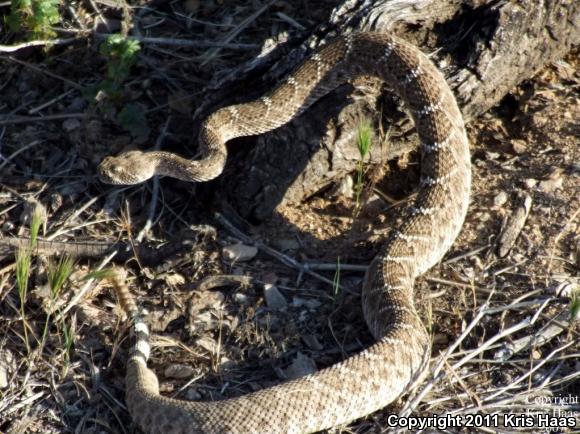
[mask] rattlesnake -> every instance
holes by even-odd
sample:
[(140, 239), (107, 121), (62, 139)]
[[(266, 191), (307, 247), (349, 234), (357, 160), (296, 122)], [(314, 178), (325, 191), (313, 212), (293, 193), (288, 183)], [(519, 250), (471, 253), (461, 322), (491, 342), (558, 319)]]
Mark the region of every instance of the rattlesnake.
[(421, 143), (421, 180), (417, 196), (403, 212), (402, 224), (392, 230), (382, 251), (372, 262), (365, 277), (362, 292), (363, 314), (376, 343), (363, 351), (332, 366), (307, 376), (237, 398), (214, 402), (190, 402), (159, 396), (157, 377), (146, 365), (149, 354), (148, 329), (132, 303), (128, 311), (133, 317), (137, 343), (127, 366), (127, 406), (134, 420), (147, 433), (293, 433), (312, 432), (339, 425), (364, 416), (389, 404), (422, 377), (429, 359), (430, 338), (415, 309), (413, 297), (414, 279), (439, 261), (458, 235), (468, 207), (471, 178), (469, 148), (462, 117), (454, 97), (441, 73), (420, 50), (398, 38), (387, 34), (364, 32), (340, 37), (309, 57), (275, 89), (255, 101), (219, 109), (203, 123), (200, 135), (203, 160), (191, 161), (166, 152), (129, 152), (115, 158), (109, 157), (100, 164), (99, 173), (103, 181), (118, 184), (135, 184), (156, 175), (165, 175), (189, 181), (206, 181), (221, 174), (226, 158), (225, 142), (235, 137), (260, 134), (277, 128), (300, 114), (314, 102), (344, 82), (361, 75), (372, 75), (383, 79), (403, 100), (415, 123)]

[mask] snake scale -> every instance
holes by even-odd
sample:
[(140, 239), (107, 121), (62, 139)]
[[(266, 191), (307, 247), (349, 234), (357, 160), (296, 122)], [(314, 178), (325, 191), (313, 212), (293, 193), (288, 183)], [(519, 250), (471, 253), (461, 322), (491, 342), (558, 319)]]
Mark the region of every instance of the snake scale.
[(362, 31), (337, 38), (313, 54), (273, 90), (252, 102), (221, 108), (204, 121), (200, 134), (202, 160), (188, 160), (171, 153), (130, 151), (117, 157), (108, 157), (100, 164), (99, 173), (103, 181), (116, 184), (135, 184), (156, 175), (165, 175), (189, 181), (205, 181), (216, 177), (222, 172), (227, 156), (225, 142), (236, 137), (261, 134), (283, 125), (303, 112), (314, 102), (346, 81), (362, 75), (375, 76), (385, 81), (401, 97), (414, 121), (421, 143), (421, 178), (417, 196), (403, 211), (401, 223), (391, 231), (382, 250), (372, 261), (363, 282), (362, 303), (364, 317), (376, 342), (361, 352), (313, 374), (236, 398), (213, 402), (192, 402), (167, 398), (159, 394), (157, 376), (146, 367), (149, 355), (148, 330), (134, 303), (125, 303), (133, 319), (136, 343), (127, 365), (126, 403), (133, 419), (146, 433), (301, 433), (314, 432), (346, 423), (369, 414), (389, 404), (423, 377), (430, 357), (430, 338), (416, 311), (413, 295), (414, 280), (441, 259), (459, 233), (468, 207), (471, 179), (469, 147), (463, 120), (455, 99), (442, 74), (419, 49), (392, 35)]

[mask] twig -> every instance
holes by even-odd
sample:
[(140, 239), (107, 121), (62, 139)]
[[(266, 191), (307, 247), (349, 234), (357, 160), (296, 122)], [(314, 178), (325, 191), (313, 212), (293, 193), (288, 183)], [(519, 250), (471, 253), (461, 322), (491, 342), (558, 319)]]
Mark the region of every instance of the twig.
[[(84, 87), (73, 81), (52, 72), (42, 68), (36, 65), (11, 56), (6, 57), (6, 59), (19, 64), (40, 73), (51, 77), (59, 80), (65, 83), (78, 90), (83, 91)], [(0, 60), (2, 59), (0, 56)]]
[(10, 53), (18, 51), (25, 48), (44, 46), (63, 45), (70, 44), (76, 41), (76, 38), (65, 38), (63, 39), (39, 40), (31, 41), (13, 45), (0, 45), (0, 52), (6, 53)]
[(570, 314), (567, 312), (561, 312), (555, 320), (555, 324), (550, 324), (546, 326), (541, 330), (535, 333), (505, 344), (503, 348), (496, 353), (494, 357), (496, 360), (505, 361), (521, 351), (522, 351), (533, 346), (541, 346), (560, 334), (567, 329), (570, 324)]
[(86, 115), (82, 113), (72, 113), (68, 114), (63, 114), (49, 115), (41, 117), (37, 117), (19, 116), (11, 118), (4, 119), (0, 119), (0, 125), (6, 125), (24, 123), (42, 122), (59, 120), (72, 118), (76, 118), (80, 119), (85, 118)]
[[(142, 242), (143, 239), (152, 226), (154, 219), (158, 200), (159, 190), (159, 177), (155, 176), (153, 179), (153, 184), (151, 200), (150, 200), (148, 212), (148, 216), (145, 224), (135, 239), (139, 242)], [(155, 143), (154, 150), (156, 151), (160, 149), (161, 145), (167, 134), (168, 126), (172, 117), (168, 116), (163, 127), (161, 132)]]
[[(271, 0), (252, 14), (246, 18), (240, 23), (223, 39), (223, 43), (228, 43), (236, 37), (248, 26), (278, 0)], [(222, 49), (218, 47), (208, 51), (203, 57), (206, 59), (200, 65), (205, 65), (215, 57)]]
[[(284, 264), (302, 273), (305, 273), (319, 280), (329, 284), (334, 287), (336, 286), (333, 281), (311, 270), (306, 266), (302, 264), (290, 257), (266, 245), (260, 241), (254, 240), (242, 232), (234, 226), (220, 213), (215, 213), (214, 216), (219, 223), (221, 224), (236, 237), (245, 244), (253, 245), (265, 253), (277, 259)], [(344, 291), (351, 292), (346, 289), (338, 284), (338, 288)]]
[[(83, 286), (79, 291), (70, 301), (59, 313), (55, 321), (61, 321), (66, 313), (76, 305), (92, 287), (96, 279), (90, 278)], [(114, 251), (103, 259), (95, 271), (99, 271), (103, 269), (111, 260), (118, 252)]]
[(0, 162), (0, 171), (14, 158), (19, 154), (43, 142), (40, 140), (35, 140), (30, 143), (29, 144), (18, 149), (14, 152), (8, 157), (7, 156), (1, 164)]
[(71, 94), (71, 93), (75, 91), (75, 89), (69, 89), (69, 90), (63, 93), (36, 107), (29, 110), (28, 114), (32, 115), (46, 108), (64, 98)]

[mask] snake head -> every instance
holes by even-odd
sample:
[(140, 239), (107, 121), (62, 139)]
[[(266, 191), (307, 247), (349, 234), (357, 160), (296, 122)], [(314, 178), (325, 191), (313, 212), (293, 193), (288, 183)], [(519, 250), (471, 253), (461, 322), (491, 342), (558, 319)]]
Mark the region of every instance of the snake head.
[(108, 184), (121, 185), (134, 185), (145, 181), (155, 175), (155, 163), (146, 153), (139, 151), (129, 151), (114, 157), (108, 156), (98, 165), (98, 176), (101, 181)]

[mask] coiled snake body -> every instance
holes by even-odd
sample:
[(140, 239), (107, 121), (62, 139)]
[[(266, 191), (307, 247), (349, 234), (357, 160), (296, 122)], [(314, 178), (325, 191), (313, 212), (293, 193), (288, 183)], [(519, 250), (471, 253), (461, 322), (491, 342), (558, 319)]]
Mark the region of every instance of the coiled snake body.
[(462, 117), (454, 97), (441, 73), (417, 48), (391, 35), (374, 33), (355, 33), (335, 40), (314, 54), (303, 63), (274, 90), (253, 102), (221, 108), (204, 122), (200, 135), (203, 160), (191, 161), (167, 152), (131, 152), (104, 160), (98, 170), (105, 183), (132, 184), (143, 181), (154, 175), (165, 175), (189, 181), (210, 180), (221, 173), (226, 159), (226, 142), (235, 137), (260, 134), (279, 127), (304, 111), (315, 101), (346, 81), (361, 75), (374, 75), (386, 81), (403, 100), (415, 123), (421, 143), (421, 180), (417, 196), (403, 212), (402, 223), (391, 231), (383, 249), (371, 263), (363, 284), (362, 303), (365, 319), (376, 341), (372, 346), (330, 367), (304, 377), (237, 398), (214, 402), (190, 402), (159, 396), (157, 377), (146, 365), (149, 354), (148, 329), (135, 308), (128, 309), (133, 318), (137, 342), (127, 366), (127, 404), (134, 421), (147, 433), (300, 433), (313, 432), (346, 423), (384, 407), (402, 394), (424, 373), (430, 354), (430, 338), (415, 309), (413, 295), (414, 279), (441, 259), (460, 231), (468, 205), (471, 179), (469, 148)]

